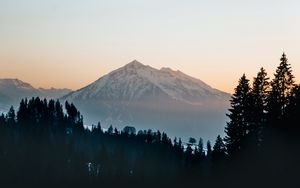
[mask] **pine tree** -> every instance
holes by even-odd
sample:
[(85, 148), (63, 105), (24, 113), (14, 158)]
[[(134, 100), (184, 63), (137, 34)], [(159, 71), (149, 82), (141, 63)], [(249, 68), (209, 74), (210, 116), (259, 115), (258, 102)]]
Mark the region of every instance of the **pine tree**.
[(115, 127), (114, 131), (114, 135), (119, 135), (119, 132), (117, 128)]
[(226, 154), (226, 148), (224, 143), (223, 140), (220, 135), (218, 135), (215, 143), (214, 148), (213, 146), (212, 156), (214, 160), (220, 160), (225, 158)]
[(259, 145), (262, 140), (262, 132), (263, 126), (266, 122), (266, 114), (267, 98), (269, 90), (269, 79), (266, 72), (264, 68), (261, 68), (257, 75), (254, 79), (253, 84), (253, 88), (251, 94), (251, 108), (252, 108), (251, 112), (250, 133), (251, 137), (255, 143), (255, 145)]
[(178, 149), (179, 147), (180, 151), (183, 151), (183, 147), (184, 149), (181, 138), (179, 138), (178, 145)]
[(8, 124), (15, 124), (16, 122), (16, 118), (15, 111), (12, 105), (11, 107), (7, 114), (7, 120)]
[(157, 142), (160, 143), (161, 143), (161, 133), (158, 129), (156, 136), (157, 134), (156, 138), (157, 136)]
[(199, 140), (198, 147), (198, 151), (201, 158), (204, 154), (203, 144), (203, 140), (201, 137)]
[(28, 112), (27, 105), (27, 99), (24, 100), (23, 98), (20, 103), (19, 109), (17, 113), (17, 118), (18, 122), (22, 122), (26, 121), (28, 115), (27, 112)]
[(207, 152), (206, 156), (209, 158), (211, 157), (212, 151), (211, 143), (208, 139), (207, 144)]
[(251, 112), (250, 91), (249, 81), (246, 77), (244, 73), (243, 76), (240, 78), (238, 86), (235, 88), (235, 92), (232, 97), (231, 102), (231, 109), (229, 109), (229, 114), (226, 115), (231, 119), (227, 123), (227, 127), (225, 128), (225, 132), (227, 135), (225, 139), (227, 150), (229, 154), (230, 155), (242, 149), (243, 142), (245, 141), (245, 138), (249, 131), (249, 124), (251, 116)]
[(293, 89), (291, 93), (290, 99), (289, 100), (289, 104), (287, 107), (287, 118), (288, 122), (287, 124), (299, 130), (300, 128), (298, 125), (298, 124), (300, 121), (300, 116), (299, 118), (300, 110), (300, 85), (296, 85)]
[(55, 118), (57, 121), (61, 121), (63, 118), (64, 117), (63, 108), (59, 101), (57, 100), (55, 103)]
[(175, 137), (173, 141), (173, 146), (176, 150), (178, 148), (178, 144), (177, 137)]
[(294, 85), (294, 77), (292, 73), (291, 67), (285, 54), (283, 52), (283, 54), (280, 60), (280, 64), (277, 68), (275, 75), (274, 73), (274, 78), (271, 83), (271, 90), (268, 99), (268, 117), (269, 123), (273, 125), (280, 124), (280, 123), (284, 118), (286, 114), (286, 108), (289, 102), (289, 98), (291, 94), (292, 89)]
[(68, 115), (68, 117), (71, 122), (72, 123), (81, 125), (79, 124), (83, 124), (83, 119), (80, 113), (72, 102), (70, 105), (67, 100), (65, 103), (65, 107)]
[(107, 131), (108, 136), (109, 135), (113, 135), (113, 126), (111, 124)]

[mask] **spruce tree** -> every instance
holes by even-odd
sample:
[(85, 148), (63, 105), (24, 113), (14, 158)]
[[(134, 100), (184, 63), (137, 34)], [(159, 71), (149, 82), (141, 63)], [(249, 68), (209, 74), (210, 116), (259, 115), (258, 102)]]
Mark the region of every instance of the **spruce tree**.
[(274, 78), (271, 83), (271, 90), (268, 99), (268, 104), (267, 108), (268, 112), (268, 119), (270, 124), (273, 125), (280, 124), (280, 123), (284, 118), (286, 114), (286, 108), (289, 102), (289, 98), (291, 94), (292, 89), (294, 85), (294, 77), (292, 73), (291, 67), (285, 54), (283, 52), (283, 54), (280, 60), (280, 64), (277, 68), (275, 75), (274, 73)]
[(201, 139), (200, 137), (198, 145), (198, 151), (201, 158), (204, 154), (203, 141), (202, 137)]
[(293, 126), (291, 127), (298, 129), (299, 131), (300, 127), (296, 124), (299, 124), (300, 120), (299, 113), (300, 115), (300, 85), (296, 85), (293, 89), (291, 93), (290, 99), (289, 100), (289, 104), (287, 107), (287, 117), (288, 125)]
[(207, 152), (206, 156), (209, 158), (210, 158), (212, 153), (212, 149), (210, 141), (208, 139), (207, 144)]
[(178, 145), (178, 149), (179, 147), (180, 151), (183, 151), (184, 148), (182, 142), (181, 138), (179, 138)]
[(11, 107), (7, 114), (7, 120), (8, 124), (15, 124), (16, 120), (16, 119), (15, 111), (12, 105)]
[(18, 122), (22, 122), (26, 121), (27, 115), (28, 117), (27, 113), (28, 109), (27, 108), (27, 98), (26, 100), (22, 99), (20, 103), (19, 109), (17, 113), (17, 118)]
[(107, 131), (108, 136), (109, 135), (113, 135), (113, 127), (114, 126), (110, 125)]
[(220, 135), (218, 135), (215, 143), (214, 148), (213, 146), (212, 156), (214, 160), (220, 160), (225, 158), (226, 154), (226, 148), (224, 143), (223, 140)]
[(261, 68), (257, 75), (254, 79), (253, 84), (253, 88), (251, 94), (251, 112), (250, 133), (251, 137), (255, 143), (255, 145), (259, 145), (262, 140), (262, 132), (263, 126), (266, 122), (266, 114), (267, 98), (269, 90), (270, 85), (269, 84), (269, 79), (266, 72), (264, 68)]
[(231, 119), (227, 123), (227, 127), (225, 128), (225, 132), (227, 135), (225, 138), (226, 145), (229, 156), (230, 155), (242, 149), (242, 146), (245, 141), (245, 138), (249, 131), (249, 124), (251, 116), (251, 112), (250, 91), (249, 81), (246, 77), (244, 73), (243, 76), (240, 78), (238, 86), (235, 88), (235, 92), (232, 97), (231, 100), (231, 107), (229, 110), (230, 113), (226, 115)]

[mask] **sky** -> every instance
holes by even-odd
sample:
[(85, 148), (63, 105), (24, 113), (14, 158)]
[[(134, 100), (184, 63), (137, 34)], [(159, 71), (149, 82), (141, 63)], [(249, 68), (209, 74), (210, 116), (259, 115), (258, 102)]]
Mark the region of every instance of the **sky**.
[(0, 0), (0, 78), (17, 78), (30, 83), (34, 86), (47, 88), (52, 87), (78, 89), (96, 80), (103, 75), (128, 63), (135, 59), (142, 63), (156, 68), (167, 67), (178, 70), (204, 81), (213, 87), (232, 93), (240, 76), (244, 73), (251, 79), (256, 75), (261, 66), (265, 67), (271, 78), (279, 62), (281, 54), (285, 52), (291, 64), (297, 83), (300, 78), (300, 1), (296, 0), (253, 0), (249, 1), (233, 0), (92, 0), (25, 0)]

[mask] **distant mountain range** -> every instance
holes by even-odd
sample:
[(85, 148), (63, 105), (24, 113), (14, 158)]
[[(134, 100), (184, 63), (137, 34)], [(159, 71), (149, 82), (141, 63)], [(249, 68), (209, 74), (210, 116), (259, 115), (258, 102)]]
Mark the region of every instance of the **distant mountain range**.
[(49, 98), (56, 99), (60, 98), (63, 96), (71, 92), (73, 90), (67, 89), (58, 89), (52, 88), (48, 89), (40, 88), (35, 88), (31, 85), (18, 79), (0, 79), (0, 112), (7, 112), (9, 108), (13, 105), (16, 109), (22, 98), (40, 97), (43, 98), (51, 99)]
[(186, 139), (190, 136), (197, 138), (201, 137), (212, 140), (216, 134), (223, 134), (227, 118), (225, 114), (229, 105), (230, 94), (213, 88), (207, 84), (200, 80), (187, 75), (179, 71), (175, 71), (169, 68), (156, 69), (134, 60), (130, 63), (102, 77), (96, 81), (85, 87), (76, 91), (72, 91), (69, 89), (52, 89), (35, 88), (30, 84), (17, 79), (0, 79), (0, 112), (7, 112), (10, 106), (13, 105), (17, 108), (21, 99), (35, 97), (59, 99), (63, 101), (67, 100), (74, 103), (84, 115), (85, 125), (96, 124), (99, 120), (105, 129), (110, 125), (116, 126), (120, 129), (127, 125), (134, 126), (138, 129), (149, 129), (165, 131), (172, 137), (176, 136), (181, 137)]
[(223, 134), (226, 121), (226, 112), (229, 105), (230, 94), (213, 88), (207, 84), (200, 80), (189, 76), (179, 71), (174, 71), (169, 68), (163, 68), (159, 70), (142, 64), (135, 60), (130, 63), (102, 77), (84, 88), (72, 92), (61, 98), (75, 103), (83, 114), (87, 124), (95, 123), (99, 120), (105, 128), (111, 124), (120, 128), (129, 125), (142, 129), (150, 128), (154, 130), (158, 129), (166, 132), (173, 136), (180, 136), (186, 138), (190, 136), (198, 138), (201, 136), (206, 139), (212, 139), (217, 134)]

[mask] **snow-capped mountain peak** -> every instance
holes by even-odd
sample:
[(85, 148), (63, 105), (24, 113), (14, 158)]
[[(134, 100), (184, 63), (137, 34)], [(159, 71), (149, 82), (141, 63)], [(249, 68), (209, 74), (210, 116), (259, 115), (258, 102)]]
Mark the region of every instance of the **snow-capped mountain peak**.
[(125, 66), (125, 67), (138, 68), (145, 67), (145, 65), (144, 65), (138, 61), (136, 60), (134, 60), (132, 61), (126, 65)]
[(3, 88), (8, 87), (12, 88), (11, 87), (17, 88), (28, 89), (34, 89), (33, 86), (18, 79), (0, 79), (0, 86)]
[[(123, 127), (129, 125), (137, 126), (137, 128), (149, 128), (169, 131), (173, 135), (178, 135), (199, 136), (200, 133), (209, 135), (212, 132), (223, 132), (222, 126), (225, 119), (225, 113), (229, 102), (230, 94), (217, 90), (200, 80), (187, 75), (179, 71), (175, 71), (170, 68), (165, 68), (157, 69), (139, 62), (135, 60), (126, 65), (103, 76), (89, 85), (79, 90), (70, 93), (62, 98), (62, 100), (67, 100), (74, 103), (81, 111), (88, 122), (94, 123), (100, 120), (104, 126), (114, 125)], [(188, 134), (184, 134), (185, 130)]]
[(150, 98), (158, 98), (162, 96), (172, 99), (193, 104), (201, 104), (208, 100), (221, 100), (224, 98), (228, 99), (229, 94), (222, 92), (211, 87), (200, 80), (189, 76), (179, 71), (174, 71), (170, 68), (163, 68), (159, 70), (143, 64), (135, 60), (128, 64), (102, 77), (93, 83), (64, 97), (69, 100), (131, 100), (138, 100)]

